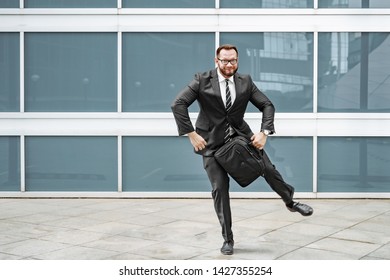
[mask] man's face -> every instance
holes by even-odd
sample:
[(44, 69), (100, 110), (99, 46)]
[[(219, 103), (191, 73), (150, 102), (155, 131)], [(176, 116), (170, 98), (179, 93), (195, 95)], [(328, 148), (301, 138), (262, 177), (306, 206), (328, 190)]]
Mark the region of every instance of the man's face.
[(219, 69), (221, 73), (225, 78), (229, 78), (235, 74), (238, 68), (238, 57), (236, 51), (233, 49), (228, 50), (224, 49), (222, 49), (219, 54), (215, 59), (215, 63), (217, 64)]

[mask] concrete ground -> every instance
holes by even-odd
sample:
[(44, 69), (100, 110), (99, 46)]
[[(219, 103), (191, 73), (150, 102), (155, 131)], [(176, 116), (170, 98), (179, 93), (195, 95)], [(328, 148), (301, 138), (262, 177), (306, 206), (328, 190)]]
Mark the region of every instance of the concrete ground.
[(213, 208), (212, 199), (22, 199), (0, 199), (0, 260), (38, 259), (43, 260), (221, 260), (229, 259), (238, 260), (355, 260), (363, 259), (382, 260), (390, 260), (390, 199), (308, 199), (299, 201), (310, 204), (314, 209), (314, 214), (309, 217), (287, 211), (280, 199), (232, 199), (233, 227), (235, 238), (235, 253), (231, 256), (223, 256), (220, 251), (223, 241), (219, 224)]

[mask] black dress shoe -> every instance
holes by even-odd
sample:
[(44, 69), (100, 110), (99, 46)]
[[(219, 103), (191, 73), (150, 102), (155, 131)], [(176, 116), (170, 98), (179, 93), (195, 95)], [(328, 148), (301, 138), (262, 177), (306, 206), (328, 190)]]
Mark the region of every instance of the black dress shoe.
[(222, 248), (221, 249), (221, 253), (225, 255), (232, 255), (234, 251), (233, 249), (234, 243), (234, 241), (225, 241), (223, 244)]
[(305, 216), (309, 216), (313, 214), (313, 208), (305, 204), (297, 202), (294, 202), (294, 203), (292, 207), (287, 207), (288, 210), (292, 212), (299, 212), (301, 215)]

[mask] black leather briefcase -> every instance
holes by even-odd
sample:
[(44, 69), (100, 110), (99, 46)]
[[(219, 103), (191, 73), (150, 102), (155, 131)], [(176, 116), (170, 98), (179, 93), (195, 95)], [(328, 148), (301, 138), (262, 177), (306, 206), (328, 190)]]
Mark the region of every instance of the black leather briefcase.
[(241, 136), (237, 136), (217, 150), (214, 156), (217, 161), (226, 171), (242, 188), (247, 186), (259, 177), (264, 175), (265, 170), (265, 166), (262, 155), (262, 150), (259, 150), (252, 145), (249, 140)]

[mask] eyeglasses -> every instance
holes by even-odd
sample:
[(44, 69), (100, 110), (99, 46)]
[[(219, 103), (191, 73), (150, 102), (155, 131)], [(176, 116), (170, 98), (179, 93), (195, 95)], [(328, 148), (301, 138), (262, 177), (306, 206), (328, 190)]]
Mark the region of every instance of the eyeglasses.
[(224, 65), (228, 65), (229, 61), (231, 65), (236, 65), (238, 61), (237, 59), (227, 60), (223, 60), (218, 58), (219, 61)]

